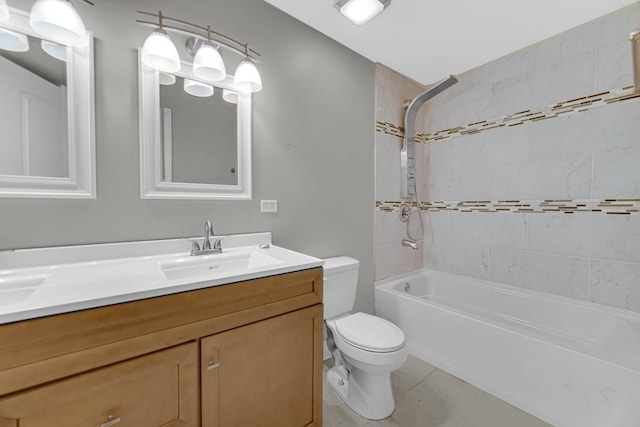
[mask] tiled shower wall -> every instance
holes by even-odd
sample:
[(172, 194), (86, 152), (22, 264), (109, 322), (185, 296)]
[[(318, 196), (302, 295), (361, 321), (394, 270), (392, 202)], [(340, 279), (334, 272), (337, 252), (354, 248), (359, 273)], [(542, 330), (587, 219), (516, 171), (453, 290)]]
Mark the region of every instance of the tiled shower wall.
[(640, 25), (640, 4), (636, 4), (458, 76), (461, 82), (424, 105), (426, 124), (416, 126), (425, 145), (419, 145), (418, 156), (425, 156), (425, 169), (419, 171), (420, 200), (425, 217), (424, 263), (417, 258), (421, 253), (399, 245), (406, 234), (405, 225), (398, 220), (399, 190), (399, 156), (403, 111), (402, 104), (424, 89), (381, 65), (376, 70), (376, 280), (411, 271), (421, 266), (640, 311), (640, 107), (640, 99), (629, 96), (632, 80), (629, 32)]
[[(633, 82), (629, 33), (640, 26), (640, 2), (562, 34), (460, 75), (458, 84), (429, 102), (426, 107), (424, 145), (426, 188), (423, 209), (426, 220), (423, 265), (431, 268), (633, 310), (640, 311), (640, 97), (629, 96)], [(388, 273), (376, 266), (377, 279)]]
[[(376, 114), (375, 151), (376, 162), (375, 187), (377, 205), (375, 215), (375, 276), (376, 280), (412, 271), (421, 267), (423, 258), (423, 244), (416, 250), (401, 245), (401, 240), (407, 236), (407, 225), (399, 220), (397, 207), (400, 203), (400, 153), (403, 133), (404, 101), (412, 99), (425, 90), (422, 86), (377, 63), (375, 71), (375, 81), (376, 85), (375, 96)], [(424, 144), (417, 144), (416, 151), (417, 162), (418, 192), (421, 201), (425, 200), (424, 175)], [(416, 207), (410, 223), (413, 237), (421, 237)], [(418, 132), (424, 132), (424, 116), (417, 119), (416, 128)], [(385, 210), (383, 202), (390, 202), (394, 207)]]

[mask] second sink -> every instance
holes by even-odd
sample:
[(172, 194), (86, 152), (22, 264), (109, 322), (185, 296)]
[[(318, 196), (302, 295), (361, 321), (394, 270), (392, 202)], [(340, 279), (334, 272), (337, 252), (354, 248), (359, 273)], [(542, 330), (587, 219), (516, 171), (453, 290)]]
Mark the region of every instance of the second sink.
[(248, 251), (250, 252), (227, 253), (203, 256), (181, 258), (173, 261), (165, 262), (160, 264), (161, 271), (167, 280), (179, 280), (203, 276), (203, 278), (209, 276), (215, 277), (240, 274), (255, 268), (265, 267), (282, 263), (282, 261), (258, 251)]

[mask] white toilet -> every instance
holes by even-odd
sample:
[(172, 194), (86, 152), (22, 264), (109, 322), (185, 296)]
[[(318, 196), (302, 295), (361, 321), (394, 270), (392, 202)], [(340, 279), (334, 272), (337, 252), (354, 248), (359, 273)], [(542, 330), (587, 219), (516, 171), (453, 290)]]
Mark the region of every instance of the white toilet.
[(387, 320), (363, 313), (350, 314), (354, 304), (358, 275), (359, 261), (346, 257), (325, 258), (323, 292), (324, 314), (327, 336), (325, 351), (325, 360), (332, 355), (335, 366), (327, 372), (327, 383), (354, 411), (365, 418), (376, 420), (385, 418), (392, 414), (395, 406), (390, 379), (390, 373), (401, 366), (407, 358), (407, 353), (404, 334), (401, 329)]

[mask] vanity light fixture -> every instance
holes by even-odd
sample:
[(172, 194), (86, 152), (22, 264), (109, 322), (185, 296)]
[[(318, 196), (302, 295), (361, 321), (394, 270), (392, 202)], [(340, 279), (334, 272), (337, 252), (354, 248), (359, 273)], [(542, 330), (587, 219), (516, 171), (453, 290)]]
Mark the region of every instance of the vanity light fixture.
[(262, 88), (262, 83), (260, 74), (248, 54), (248, 45), (245, 45), (245, 51), (246, 53), (244, 58), (238, 66), (235, 73), (234, 80), (234, 87), (240, 91), (246, 93), (252, 93), (260, 91)]
[(229, 103), (236, 104), (238, 103), (238, 96), (237, 92), (227, 89), (223, 89), (223, 93), (222, 96), (225, 101)]
[(4, 28), (0, 28), (0, 49), (5, 50), (17, 52), (25, 52), (29, 50), (29, 42), (27, 36), (24, 34), (20, 33)]
[(159, 84), (162, 85), (169, 86), (175, 84), (176, 80), (176, 76), (172, 74), (161, 72), (159, 74)]
[(54, 58), (64, 62), (68, 61), (67, 60), (67, 46), (63, 45), (46, 40), (42, 39), (41, 42), (41, 46), (42, 50)]
[(205, 80), (214, 82), (224, 80), (226, 77), (226, 68), (222, 58), (216, 46), (212, 43), (210, 33), (211, 33), (210, 26), (207, 26), (207, 40), (202, 43), (195, 54), (193, 64), (193, 71), (195, 75)]
[(211, 97), (214, 93), (214, 86), (194, 80), (188, 79), (185, 78), (183, 87), (186, 92), (191, 95), (198, 97)]
[(142, 59), (146, 64), (159, 71), (163, 72), (172, 73), (178, 71), (181, 66), (178, 51), (163, 27), (163, 16), (161, 11), (158, 13), (159, 25), (146, 39), (143, 45), (142, 52)]
[[(45, 38), (61, 44), (76, 46), (82, 45), (86, 41), (87, 33), (83, 21), (69, 0), (37, 0), (32, 7), (29, 18), (30, 26), (37, 32)], [(83, 0), (88, 4), (93, 5), (89, 0)]]
[[(166, 41), (170, 42), (170, 46), (166, 43), (155, 51), (154, 55), (159, 58), (165, 49), (164, 58), (171, 57), (175, 64), (180, 65), (180, 60), (176, 49), (174, 56), (175, 46), (166, 32), (176, 33), (188, 37), (185, 44), (187, 52), (194, 56), (193, 63), (193, 74), (204, 81), (213, 82), (225, 80), (227, 76), (225, 64), (220, 52), (222, 50), (242, 56), (243, 58), (233, 78), (234, 86), (238, 91), (249, 93), (257, 92), (262, 89), (261, 77), (254, 63), (259, 63), (259, 53), (245, 45), (225, 35), (212, 30), (210, 26), (200, 26), (187, 21), (170, 17), (162, 14), (162, 12), (154, 13), (138, 11), (140, 14), (158, 18)], [(142, 50), (142, 59), (146, 64), (159, 71), (173, 73), (180, 69), (174, 66), (173, 70), (162, 68), (162, 64), (146, 60), (147, 46), (149, 39), (158, 29), (146, 40)], [(141, 20), (137, 20), (139, 24), (157, 27), (156, 23)]]
[(363, 25), (372, 19), (385, 9), (391, 2), (391, 0), (336, 0), (334, 5), (340, 12), (344, 16), (357, 25)]
[(0, 0), (0, 21), (4, 21), (9, 19), (10, 15), (8, 7), (6, 0)]

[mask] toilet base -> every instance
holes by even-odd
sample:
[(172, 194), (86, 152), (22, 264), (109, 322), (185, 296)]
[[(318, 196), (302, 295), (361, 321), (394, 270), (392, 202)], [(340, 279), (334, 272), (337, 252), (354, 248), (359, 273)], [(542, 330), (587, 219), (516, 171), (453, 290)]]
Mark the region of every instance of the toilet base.
[(342, 367), (335, 367), (330, 369), (326, 375), (327, 382), (334, 391), (348, 406), (362, 417), (373, 420), (378, 420), (386, 418), (392, 414), (395, 408), (395, 401), (394, 401), (389, 372), (383, 373), (377, 373), (365, 372), (353, 366), (347, 371)]

